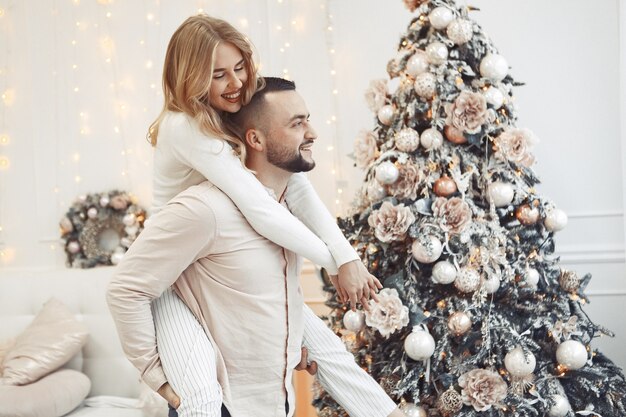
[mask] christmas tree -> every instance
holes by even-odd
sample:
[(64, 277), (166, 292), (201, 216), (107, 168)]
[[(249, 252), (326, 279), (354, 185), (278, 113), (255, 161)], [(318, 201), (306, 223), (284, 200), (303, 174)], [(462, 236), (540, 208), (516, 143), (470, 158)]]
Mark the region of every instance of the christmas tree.
[[(477, 23), (468, 18), (469, 7), (458, 7), (453, 0), (403, 0), (414, 15), (387, 70), (391, 80), (374, 80), (365, 96), (376, 115), (375, 129), (361, 133), (355, 142), (355, 161), (366, 172), (364, 184), (355, 201), (353, 215), (339, 222), (371, 272), (385, 281), (379, 304), (371, 303), (370, 313), (347, 311), (328, 284), (331, 327), (343, 338), (359, 362), (404, 409), (408, 416), (573, 416), (576, 411), (583, 415), (610, 417), (626, 416), (626, 382), (620, 369), (589, 344), (594, 337), (612, 332), (592, 322), (581, 308), (588, 300), (583, 291), (591, 278), (561, 267), (555, 253), (555, 233), (567, 226), (567, 215), (534, 189), (539, 181), (532, 168), (535, 137), (529, 129), (517, 127), (512, 88), (518, 85), (509, 73), (509, 66)], [(323, 391), (318, 391), (314, 403), (322, 417), (346, 415)]]

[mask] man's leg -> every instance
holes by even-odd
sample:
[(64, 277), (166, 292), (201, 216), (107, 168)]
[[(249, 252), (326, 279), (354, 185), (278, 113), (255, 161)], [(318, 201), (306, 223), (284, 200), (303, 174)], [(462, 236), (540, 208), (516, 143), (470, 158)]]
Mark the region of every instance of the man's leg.
[(403, 415), (394, 403), (376, 381), (356, 363), (353, 355), (347, 351), (343, 343), (309, 307), (305, 305), (303, 313), (304, 319), (304, 327), (303, 344), (307, 349), (310, 360), (317, 362), (318, 367), (317, 378), (322, 386), (348, 413), (352, 417), (381, 417)]
[[(221, 417), (222, 393), (216, 375), (215, 352), (204, 330), (194, 315), (172, 289), (168, 289), (164, 294), (152, 303), (157, 339), (157, 346), (161, 362), (169, 383), (181, 400), (180, 406), (174, 411), (180, 417)], [(170, 417), (173, 415), (170, 409)]]

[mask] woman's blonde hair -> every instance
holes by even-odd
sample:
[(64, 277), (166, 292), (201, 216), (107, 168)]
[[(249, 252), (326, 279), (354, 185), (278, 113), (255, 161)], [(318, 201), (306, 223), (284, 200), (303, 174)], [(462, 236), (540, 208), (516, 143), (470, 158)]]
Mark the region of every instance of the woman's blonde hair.
[(160, 122), (167, 111), (183, 112), (195, 119), (203, 133), (230, 141), (243, 159), (245, 155), (245, 148), (240, 139), (226, 132), (221, 116), (209, 103), (209, 90), (215, 65), (215, 54), (218, 45), (223, 42), (231, 43), (240, 50), (248, 77), (242, 88), (241, 100), (243, 105), (247, 104), (262, 82), (262, 78), (258, 77), (256, 68), (253, 61), (253, 51), (251, 45), (244, 35), (227, 22), (223, 20), (201, 14), (187, 18), (173, 34), (168, 45), (164, 63), (162, 84), (164, 96), (164, 106), (159, 116), (150, 126), (147, 137), (152, 146), (156, 146)]

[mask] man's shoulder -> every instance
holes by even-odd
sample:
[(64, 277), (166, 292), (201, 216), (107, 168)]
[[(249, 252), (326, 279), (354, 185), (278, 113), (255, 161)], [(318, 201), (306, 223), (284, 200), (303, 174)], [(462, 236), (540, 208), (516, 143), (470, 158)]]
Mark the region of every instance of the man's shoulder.
[(205, 206), (213, 211), (217, 211), (229, 208), (236, 208), (235, 206), (225, 193), (209, 181), (204, 181), (201, 183), (190, 187), (180, 193), (167, 204), (180, 204), (196, 206)]

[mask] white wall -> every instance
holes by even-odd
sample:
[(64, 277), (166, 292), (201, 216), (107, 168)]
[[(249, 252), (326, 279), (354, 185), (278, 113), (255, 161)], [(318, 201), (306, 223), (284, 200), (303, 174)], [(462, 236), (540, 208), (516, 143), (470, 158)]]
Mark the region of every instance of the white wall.
[[(259, 0), (199, 1), (150, 0), (142, 1), (0, 0), (0, 90), (13, 90), (13, 103), (0, 103), (0, 157), (8, 158), (9, 168), (0, 169), (0, 265), (15, 267), (64, 265), (64, 254), (58, 243), (57, 223), (77, 194), (120, 188), (133, 191), (146, 206), (150, 206), (151, 151), (144, 139), (146, 128), (160, 108), (160, 71), (167, 40), (178, 24), (199, 8), (230, 21), (247, 33), (258, 48), (264, 75), (281, 75), (286, 68), (308, 103), (320, 136), (315, 151), (319, 166), (311, 176), (328, 207), (335, 212), (345, 211), (362, 177), (348, 158), (357, 130), (372, 127), (373, 119), (362, 98), (370, 79), (385, 77), (386, 62), (395, 55), (396, 43), (411, 17), (399, 0)], [(620, 319), (626, 312), (626, 293), (623, 209), (626, 197), (622, 178), (626, 161), (626, 135), (620, 117), (626, 121), (624, 77), (626, 66), (619, 46), (625, 39), (626, 13), (618, 0), (585, 1), (581, 0), (476, 0), (470, 3), (482, 9), (472, 15), (486, 30), (507, 59), (517, 80), (528, 84), (516, 90), (519, 124), (533, 130), (542, 140), (537, 150), (537, 171), (544, 183), (539, 189), (570, 214), (570, 226), (557, 237), (557, 247), (565, 266), (595, 275), (588, 291), (593, 302), (587, 309), (594, 319), (618, 332), (618, 337), (598, 344), (622, 366), (626, 366), (626, 324)], [(333, 31), (328, 33), (328, 7)], [(1, 134), (11, 137), (3, 146)]]

